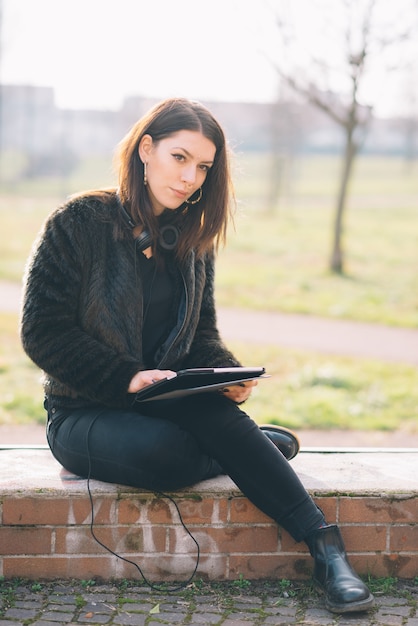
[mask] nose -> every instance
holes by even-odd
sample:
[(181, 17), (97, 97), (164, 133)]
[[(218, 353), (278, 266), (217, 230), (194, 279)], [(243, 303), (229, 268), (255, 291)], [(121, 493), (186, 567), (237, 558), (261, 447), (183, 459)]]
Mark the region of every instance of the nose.
[(186, 167), (185, 167), (182, 172), (182, 181), (189, 185), (191, 185), (195, 183), (196, 179), (196, 168), (194, 165), (190, 165)]

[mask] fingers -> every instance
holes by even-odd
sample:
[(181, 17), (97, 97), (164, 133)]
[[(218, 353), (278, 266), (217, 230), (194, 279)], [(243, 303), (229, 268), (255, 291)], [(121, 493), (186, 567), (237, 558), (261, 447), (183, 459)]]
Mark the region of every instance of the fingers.
[(162, 380), (165, 380), (176, 376), (176, 372), (169, 370), (161, 370), (156, 369), (152, 370), (146, 370), (138, 372), (132, 379), (129, 385), (128, 389), (128, 393), (134, 393), (142, 389), (147, 386)]
[(229, 386), (222, 389), (221, 392), (225, 394), (228, 398), (235, 402), (241, 403), (248, 399), (251, 394), (253, 386), (254, 387), (258, 384), (256, 380), (252, 381), (248, 381)]
[(152, 375), (151, 376), (151, 383), (153, 383), (157, 382), (161, 380), (169, 379), (174, 377), (177, 375), (175, 371), (169, 370), (150, 370), (145, 373)]

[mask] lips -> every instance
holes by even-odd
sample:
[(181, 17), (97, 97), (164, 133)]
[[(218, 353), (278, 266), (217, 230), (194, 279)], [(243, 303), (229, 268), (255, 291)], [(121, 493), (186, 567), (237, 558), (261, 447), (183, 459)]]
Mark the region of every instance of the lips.
[(179, 190), (173, 188), (172, 190), (175, 196), (182, 200), (186, 198), (189, 194), (185, 191)]

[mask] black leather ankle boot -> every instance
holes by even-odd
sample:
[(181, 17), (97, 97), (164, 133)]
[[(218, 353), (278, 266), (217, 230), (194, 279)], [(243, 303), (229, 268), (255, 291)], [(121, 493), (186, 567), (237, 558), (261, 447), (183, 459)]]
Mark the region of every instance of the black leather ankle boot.
[(292, 459), (299, 453), (300, 445), (298, 437), (290, 430), (284, 427), (266, 424), (259, 427), (264, 433), (282, 453), (288, 461)]
[(374, 598), (367, 587), (353, 570), (347, 559), (345, 548), (339, 529), (336, 525), (330, 525), (311, 532), (305, 540), (314, 559), (314, 571), (313, 575), (314, 581), (324, 593), (326, 606), (329, 611), (336, 613), (344, 613), (370, 610), (374, 605)]

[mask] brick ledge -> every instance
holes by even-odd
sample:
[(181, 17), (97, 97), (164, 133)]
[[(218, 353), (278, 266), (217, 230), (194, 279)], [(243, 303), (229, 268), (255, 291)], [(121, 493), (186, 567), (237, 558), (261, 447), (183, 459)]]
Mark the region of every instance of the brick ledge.
[[(130, 565), (110, 555), (93, 541), (90, 532), (91, 511), (85, 480), (65, 472), (46, 449), (0, 450), (0, 574), (8, 578), (16, 576), (35, 579), (76, 578), (139, 578), (137, 571)], [(418, 453), (413, 451), (361, 451), (352, 452), (302, 452), (291, 463), (308, 490), (325, 513), (329, 523), (339, 523), (351, 561), (359, 574), (411, 578), (418, 576)], [(312, 564), (305, 544), (297, 544), (287, 533), (249, 502), (229, 477), (222, 476), (173, 493), (184, 522), (200, 543), (201, 558), (197, 576), (210, 580), (231, 580), (241, 576), (254, 579), (273, 578), (303, 579), (310, 576)], [(124, 486), (91, 481), (95, 510), (95, 528), (102, 540), (120, 554), (139, 563), (150, 580), (175, 581), (187, 579), (195, 565), (196, 549), (181, 525), (176, 510), (171, 502), (152, 493)]]

